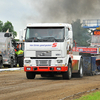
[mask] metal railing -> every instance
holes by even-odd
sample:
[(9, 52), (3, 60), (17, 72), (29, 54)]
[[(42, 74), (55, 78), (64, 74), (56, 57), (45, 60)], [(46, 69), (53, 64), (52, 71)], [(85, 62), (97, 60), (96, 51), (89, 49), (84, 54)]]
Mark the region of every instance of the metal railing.
[(84, 27), (82, 28), (95, 28), (100, 27), (100, 19), (90, 19), (86, 20), (83, 20), (82, 26)]

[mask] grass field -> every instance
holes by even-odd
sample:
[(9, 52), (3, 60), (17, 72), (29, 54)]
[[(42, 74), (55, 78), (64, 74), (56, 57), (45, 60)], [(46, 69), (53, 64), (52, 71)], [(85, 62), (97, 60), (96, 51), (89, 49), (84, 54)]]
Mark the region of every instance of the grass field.
[(100, 91), (96, 91), (98, 92), (91, 93), (85, 96), (83, 96), (75, 100), (100, 100)]

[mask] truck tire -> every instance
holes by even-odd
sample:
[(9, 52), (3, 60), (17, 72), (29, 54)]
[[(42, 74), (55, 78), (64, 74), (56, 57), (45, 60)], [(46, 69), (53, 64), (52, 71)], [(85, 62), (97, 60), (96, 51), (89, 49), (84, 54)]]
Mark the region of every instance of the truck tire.
[(1, 55), (0, 57), (0, 68), (2, 68), (3, 64), (3, 59)]
[(67, 79), (70, 80), (72, 75), (72, 71), (71, 64), (70, 62), (68, 65), (68, 71), (63, 73), (63, 79)]
[(21, 58), (18, 58), (19, 67), (23, 67), (23, 57), (19, 57)]
[(4, 65), (3, 64), (4, 68), (8, 68), (10, 66), (8, 65)]
[(15, 59), (13, 67), (17, 67), (17, 57), (15, 57)]
[(83, 76), (83, 59), (81, 57), (80, 61), (79, 70), (77, 74), (78, 77), (82, 78)]
[(35, 76), (34, 72), (26, 72), (26, 75), (27, 79), (34, 79), (35, 77)]
[(9, 68), (13, 68), (14, 64), (14, 61), (12, 57), (11, 59), (11, 64), (7, 67)]

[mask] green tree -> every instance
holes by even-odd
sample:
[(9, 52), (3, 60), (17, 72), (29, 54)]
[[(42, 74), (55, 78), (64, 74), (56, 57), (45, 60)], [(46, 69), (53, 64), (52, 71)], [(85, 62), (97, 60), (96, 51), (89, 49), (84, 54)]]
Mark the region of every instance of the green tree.
[(88, 34), (88, 30), (83, 28), (82, 25), (81, 21), (79, 20), (81, 19), (78, 19), (72, 23), (73, 33), (73, 38), (76, 42), (78, 47), (79, 46), (89, 46), (89, 45), (86, 41), (91, 38), (86, 34)]
[(0, 32), (2, 32), (3, 24), (2, 20), (1, 22), (0, 20)]
[(9, 32), (12, 32), (14, 37), (17, 36), (17, 32), (13, 30), (15, 29), (14, 28), (11, 22), (7, 21), (8, 22), (5, 22), (2, 28), (2, 31), (5, 32), (9, 29)]

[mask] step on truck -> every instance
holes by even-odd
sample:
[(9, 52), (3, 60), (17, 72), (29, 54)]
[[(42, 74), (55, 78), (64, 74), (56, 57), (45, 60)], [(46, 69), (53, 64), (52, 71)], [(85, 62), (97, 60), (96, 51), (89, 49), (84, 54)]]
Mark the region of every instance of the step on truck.
[(73, 73), (76, 73), (79, 77), (83, 77), (83, 60), (81, 55), (80, 55), (76, 52), (72, 52), (73, 44), (73, 33), (71, 24), (59, 23), (35, 23), (33, 24), (28, 24), (26, 28), (25, 39), (24, 46), (25, 44), (24, 51), (24, 70), (26, 73), (27, 80), (28, 79), (34, 79), (36, 75), (36, 74), (40, 74), (42, 77), (49, 76), (51, 77), (58, 74), (62, 75), (63, 79), (71, 79)]

